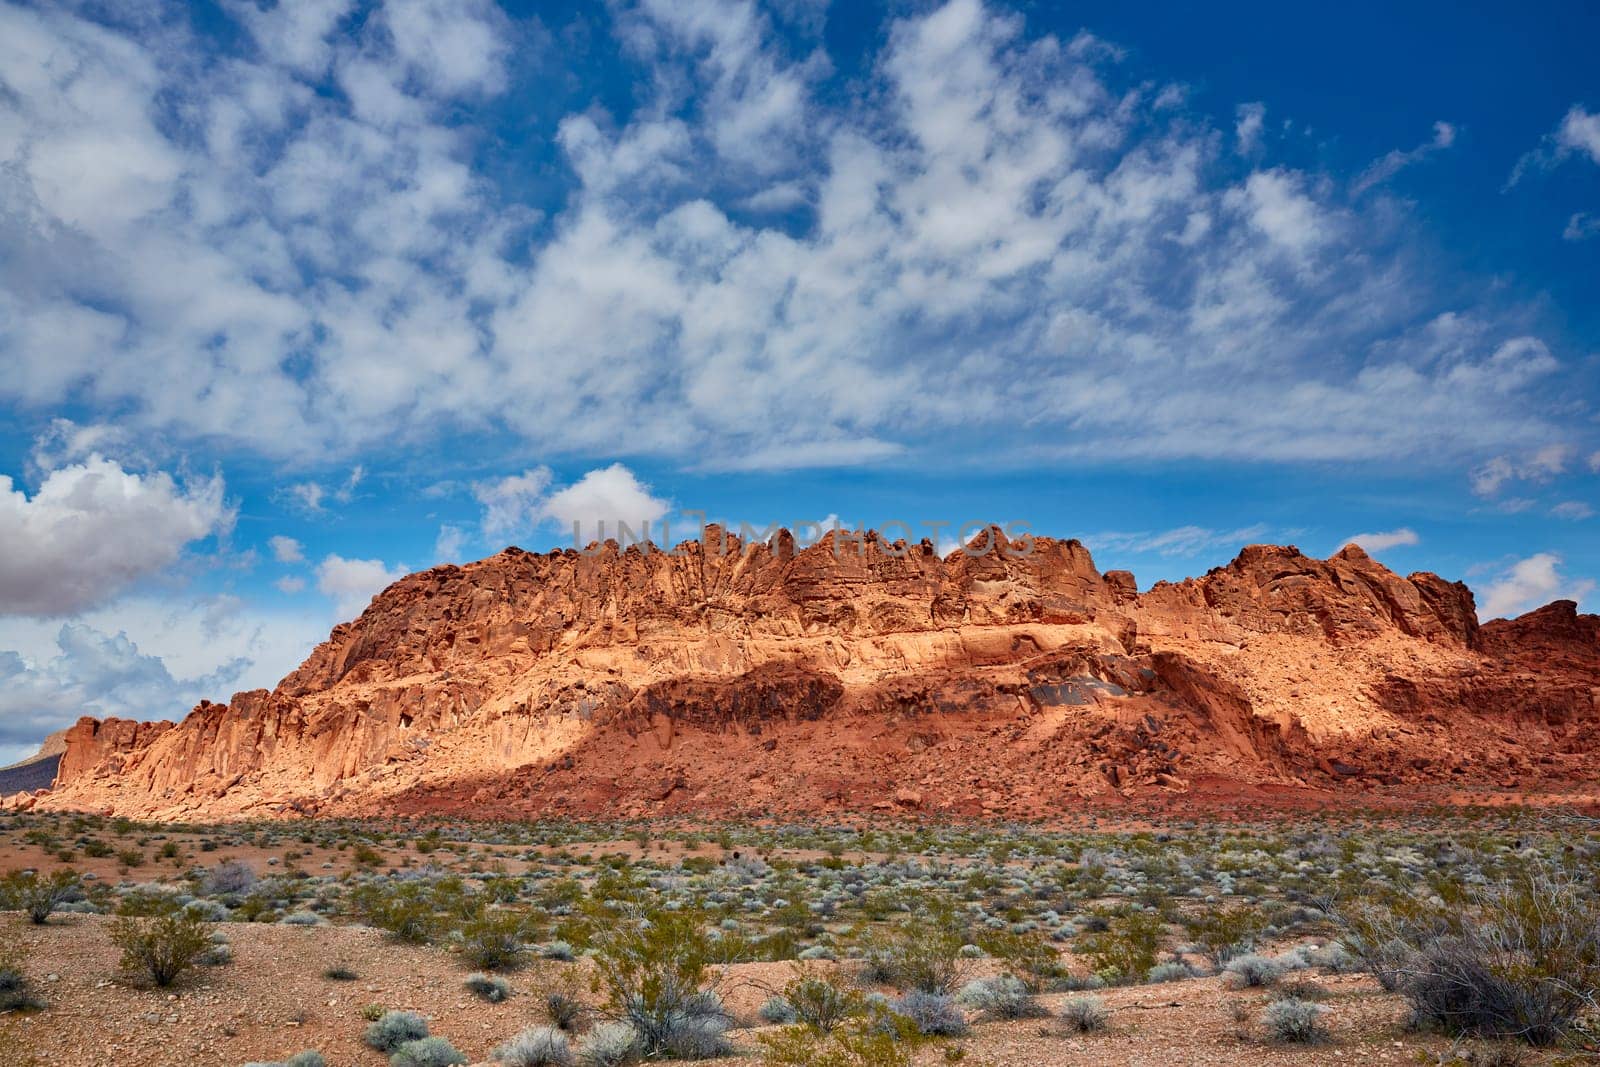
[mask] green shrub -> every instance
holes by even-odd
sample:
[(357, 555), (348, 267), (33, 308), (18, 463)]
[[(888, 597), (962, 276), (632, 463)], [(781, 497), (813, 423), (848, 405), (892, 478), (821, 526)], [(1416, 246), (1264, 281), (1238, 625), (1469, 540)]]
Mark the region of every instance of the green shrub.
[(1104, 932), (1091, 934), (1082, 939), (1081, 950), (1091, 960), (1096, 973), (1123, 981), (1136, 979), (1146, 974), (1155, 964), (1165, 930), (1165, 924), (1158, 914), (1134, 911), (1115, 919)]
[(244, 1067), (326, 1067), (326, 1062), (319, 1052), (307, 1050), (293, 1055), (286, 1060), (245, 1064)]
[(508, 911), (486, 911), (465, 923), (461, 931), (461, 952), (472, 965), (485, 970), (514, 970), (525, 962), (528, 950), (526, 943), (528, 921), (524, 915)]
[(160, 987), (168, 987), (199, 962), (212, 947), (211, 935), (203, 922), (187, 912), (177, 910), (153, 916), (124, 916), (117, 919), (111, 930), (112, 943), (122, 950), (121, 963), (123, 969)]
[(694, 912), (661, 910), (614, 920), (597, 940), (594, 957), (596, 989), (605, 997), (605, 1011), (612, 1019), (627, 1023), (635, 1032), (642, 1055), (649, 1057), (676, 1054), (688, 1050), (695, 1053), (726, 1046), (727, 1015), (716, 997), (705, 989), (713, 947), (704, 930), (701, 917)]
[(0, 908), (25, 912), (32, 924), (44, 925), (58, 906), (74, 896), (80, 885), (78, 876), (70, 871), (58, 871), (47, 877), (32, 871), (14, 871), (0, 878)]
[(1190, 936), (1206, 953), (1214, 967), (1220, 968), (1235, 956), (1252, 949), (1267, 924), (1265, 917), (1259, 910), (1247, 904), (1238, 904), (1206, 912), (1185, 922)]
[(775, 1033), (759, 1035), (758, 1040), (762, 1047), (762, 1063), (774, 1067), (910, 1067), (912, 1054), (911, 1037), (915, 1036), (909, 1025), (869, 1016), (851, 1020), (848, 1024), (827, 1032), (803, 1024), (785, 1027)]

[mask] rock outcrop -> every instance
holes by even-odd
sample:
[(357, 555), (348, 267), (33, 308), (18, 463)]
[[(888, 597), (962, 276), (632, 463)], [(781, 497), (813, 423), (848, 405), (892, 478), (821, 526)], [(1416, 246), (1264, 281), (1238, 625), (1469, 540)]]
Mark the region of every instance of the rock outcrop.
[(639, 547), (531, 554), (514, 548), (466, 567), (443, 566), (396, 581), (275, 688), (199, 705), (180, 725), (84, 720), (67, 733), (55, 789), (32, 803), (162, 817), (448, 811), (475, 815), (813, 812), (876, 809), (976, 815), (1040, 815), (1080, 805), (1233, 786), (1344, 789), (1384, 784), (1587, 780), (1600, 704), (1600, 623), (1563, 601), (1514, 621), (1478, 625), (1470, 590), (1427, 573), (1400, 578), (1353, 546), (1324, 561), (1285, 547), (1249, 546), (1228, 567), (1140, 594), (1129, 572), (1101, 573), (1078, 541), (1009, 541), (996, 529), (941, 559), (932, 546), (837, 534), (801, 551), (787, 533), (750, 545), (716, 531), (668, 552)]

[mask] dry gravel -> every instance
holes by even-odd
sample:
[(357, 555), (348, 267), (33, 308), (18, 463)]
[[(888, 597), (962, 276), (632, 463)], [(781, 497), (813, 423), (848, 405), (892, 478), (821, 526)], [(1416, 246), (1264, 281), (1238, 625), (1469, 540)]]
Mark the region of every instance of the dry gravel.
[[(422, 1012), (434, 1029), (470, 1055), (481, 1058), (523, 1026), (538, 1022), (536, 993), (570, 965), (542, 963), (510, 977), (517, 995), (498, 1006), (484, 1003), (462, 990), (466, 970), (443, 949), (395, 945), (369, 928), (222, 924), (236, 957), (230, 965), (204, 969), (172, 992), (133, 988), (116, 975), (117, 954), (107, 940), (107, 919), (98, 916), (60, 915), (48, 927), (31, 927), (15, 913), (0, 914), (0, 940), (25, 947), (47, 1011), (0, 1019), (0, 1067), (42, 1064), (78, 1067), (189, 1067), (278, 1059), (314, 1047), (335, 1067), (382, 1067), (383, 1057), (360, 1044), (362, 1006), (373, 1003)], [(1042, 1067), (1059, 1064), (1197, 1065), (1417, 1063), (1419, 1050), (1442, 1051), (1448, 1043), (1403, 1032), (1404, 1006), (1361, 976), (1319, 978), (1329, 990), (1334, 1045), (1311, 1049), (1288, 1048), (1238, 1036), (1228, 1005), (1242, 999), (1263, 1007), (1270, 995), (1229, 991), (1214, 979), (1110, 990), (1102, 995), (1113, 1013), (1109, 1030), (1084, 1037), (1064, 1035), (1045, 1021), (979, 1024), (963, 1042), (966, 1064), (988, 1067)], [(733, 968), (725, 985), (730, 1006), (738, 1016), (750, 1019), (770, 988), (783, 984), (787, 965), (759, 964)], [(361, 976), (354, 982), (330, 982), (321, 973), (332, 963), (347, 963)], [(944, 1047), (929, 1047), (917, 1056), (919, 1064), (948, 1063)], [(754, 1050), (754, 1030), (735, 1033), (742, 1049)], [(1068, 997), (1053, 994), (1042, 999), (1053, 1009)]]

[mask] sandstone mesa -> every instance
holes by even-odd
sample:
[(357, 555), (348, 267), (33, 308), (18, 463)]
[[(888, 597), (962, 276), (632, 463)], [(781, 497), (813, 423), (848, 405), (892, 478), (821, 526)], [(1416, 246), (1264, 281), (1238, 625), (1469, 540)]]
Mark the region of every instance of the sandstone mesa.
[(1322, 561), (1291, 547), (1247, 546), (1230, 565), (1140, 594), (1129, 572), (1099, 572), (1081, 543), (1037, 538), (1027, 556), (939, 554), (926, 541), (899, 555), (878, 538), (799, 549), (788, 533), (749, 546), (715, 529), (671, 554), (605, 544), (597, 553), (507, 551), (467, 566), (442, 566), (395, 581), (276, 687), (200, 705), (179, 724), (83, 719), (66, 733), (53, 789), (11, 797), (12, 806), (97, 810), (159, 819), (446, 812), (477, 816), (819, 813), (898, 809), (955, 816), (1039, 817), (1093, 805), (1234, 791), (1347, 793), (1373, 787), (1594, 788), (1600, 714), (1600, 619), (1562, 600), (1517, 619), (1479, 625), (1470, 589), (1424, 572), (1400, 578), (1353, 545)]

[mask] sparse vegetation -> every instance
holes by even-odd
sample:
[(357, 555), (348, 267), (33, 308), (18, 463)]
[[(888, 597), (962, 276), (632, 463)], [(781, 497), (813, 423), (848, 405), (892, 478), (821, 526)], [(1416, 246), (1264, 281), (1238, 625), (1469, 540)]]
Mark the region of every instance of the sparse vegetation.
[(120, 917), (112, 928), (111, 939), (122, 952), (121, 965), (125, 971), (158, 987), (167, 988), (196, 965), (213, 946), (212, 938), (204, 923), (186, 911), (172, 910), (163, 914)]

